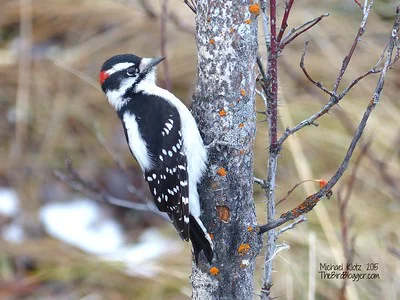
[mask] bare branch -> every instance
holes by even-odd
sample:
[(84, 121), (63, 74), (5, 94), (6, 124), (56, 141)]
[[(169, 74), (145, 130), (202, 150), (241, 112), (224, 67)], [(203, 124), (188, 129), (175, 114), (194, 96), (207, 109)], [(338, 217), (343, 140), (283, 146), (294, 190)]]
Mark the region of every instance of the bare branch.
[[(167, 57), (167, 31), (168, 9), (168, 0), (163, 0), (161, 16), (161, 23), (160, 21), (161, 26), (160, 30), (161, 32), (160, 37), (160, 41), (161, 55), (165, 57)], [(168, 59), (169, 58), (165, 59), (163, 64), (164, 74), (164, 83), (165, 87), (167, 90), (171, 90), (171, 82), (169, 68)]]
[(297, 187), (306, 182), (314, 181), (318, 181), (314, 179), (307, 179), (309, 180), (305, 180), (301, 181), (295, 185), (292, 189), (290, 189), (285, 197), (279, 200), (276, 204), (276, 206), (277, 206), (288, 198), (289, 196)]
[(261, 85), (263, 92), (260, 91), (256, 89), (256, 93), (262, 97), (266, 110), (265, 115), (267, 115), (268, 109), (268, 101), (266, 96), (268, 93), (268, 79), (264, 69), (263, 65), (259, 56), (257, 58), (257, 64), (261, 74)]
[(145, 203), (135, 203), (131, 201), (114, 197), (105, 191), (96, 186), (92, 183), (84, 180), (80, 176), (74, 169), (70, 161), (66, 160), (67, 173), (62, 172), (58, 170), (54, 171), (55, 176), (67, 184), (73, 189), (85, 195), (90, 198), (100, 202), (105, 202), (114, 205), (138, 211), (142, 211), (149, 212), (156, 214), (164, 219), (169, 220), (167, 215), (159, 211), (155, 205), (152, 202), (145, 200)]
[(281, 234), (289, 230), (294, 228), (295, 227), (299, 224), (303, 222), (307, 221), (307, 220), (306, 216), (302, 215), (300, 217), (295, 220), (295, 221), (279, 230), (277, 233), (277, 237)]
[(389, 253), (390, 253), (396, 257), (396, 258), (400, 259), (400, 249), (396, 248), (392, 246), (389, 246), (387, 249)]
[[(384, 67), (379, 67), (379, 66), (384, 58), (387, 48), (389, 44), (388, 43), (380, 56), (380, 57), (378, 61), (374, 67), (362, 74), (356, 78), (342, 91), (338, 97), (340, 99), (344, 98), (344, 97), (351, 89), (353, 87), (360, 81), (366, 77), (371, 74), (376, 74), (381, 72), (383, 68)], [(399, 52), (400, 48), (398, 46), (397, 51), (397, 52), (389, 67), (389, 68), (393, 66), (397, 61), (399, 58)]]
[(300, 67), (307, 78), (307, 79), (323, 91), (332, 97), (336, 97), (334, 93), (325, 88), (321, 82), (318, 82), (316, 81), (310, 76), (305, 68), (305, 64), (304, 62), (307, 49), (309, 43), (308, 39), (305, 43), (300, 63)]
[(288, 250), (290, 247), (290, 245), (286, 242), (281, 243), (283, 244), (278, 244), (275, 249), (275, 251), (272, 256), (271, 256), (267, 262), (272, 261), (278, 253), (284, 250)]
[(301, 215), (305, 214), (313, 209), (318, 202), (327, 194), (338, 181), (344, 173), (347, 168), (356, 146), (361, 136), (371, 114), (374, 109), (379, 102), (383, 89), (385, 78), (388, 70), (393, 61), (392, 59), (394, 50), (397, 46), (399, 29), (400, 27), (400, 11), (398, 7), (397, 12), (397, 16), (394, 23), (389, 43), (386, 52), (386, 59), (371, 101), (370, 101), (355, 133), (345, 156), (341, 164), (333, 176), (324, 187), (314, 194), (308, 197), (299, 205), (295, 208), (283, 214), (277, 219), (272, 221), (267, 224), (260, 227), (259, 234), (261, 234), (277, 227), (289, 221), (297, 218)]
[[(264, 104), (267, 110), (268, 104), (267, 99), (264, 92), (260, 90), (256, 89), (255, 88), (256, 93), (263, 99)], [(258, 111), (258, 113), (260, 113), (264, 115), (266, 115), (266, 111)]]
[[(344, 256), (346, 260), (346, 266), (353, 261), (354, 255), (354, 250), (355, 236), (351, 237), (349, 232), (351, 228), (352, 222), (348, 215), (348, 206), (355, 182), (356, 175), (358, 171), (362, 158), (367, 154), (368, 149), (370, 145), (370, 142), (363, 145), (360, 153), (354, 163), (353, 169), (351, 173), (350, 177), (346, 185), (345, 195), (343, 197), (344, 190), (338, 192), (339, 215), (341, 231), (341, 236)], [(340, 299), (344, 299), (348, 282), (345, 278), (342, 283), (342, 286), (340, 291), (341, 295)], [(348, 268), (345, 268), (344, 272), (348, 272)]]
[[(306, 42), (305, 49), (302, 56), (300, 66), (308, 79), (318, 87), (325, 92), (331, 96), (331, 97), (327, 104), (322, 107), (319, 111), (307, 119), (303, 120), (291, 129), (287, 128), (282, 136), (278, 141), (278, 146), (281, 146), (287, 138), (287, 137), (301, 129), (305, 127), (310, 125), (314, 125), (319, 126), (314, 122), (319, 118), (329, 112), (330, 109), (346, 96), (350, 89), (356, 85), (357, 83), (368, 75), (382, 72), (383, 67), (379, 68), (378, 67), (381, 63), (387, 51), (388, 43), (386, 46), (376, 65), (371, 69), (361, 75), (352, 81), (348, 87), (346, 87), (340, 95), (336, 95), (336, 94), (324, 88), (321, 83), (315, 81), (311, 78), (307, 72), (304, 67), (304, 59), (306, 48), (308, 42)], [(397, 45), (395, 57), (390, 61), (388, 68), (392, 67), (394, 63), (398, 61), (399, 57), (398, 53), (400, 48)]]
[(267, 49), (267, 53), (270, 53), (271, 41), (271, 36), (269, 28), (269, 24), (270, 24), (268, 15), (267, 14), (267, 7), (266, 0), (260, 0), (260, 5), (262, 13), (263, 21), (263, 29), (265, 37), (265, 44)]
[(282, 40), (279, 45), (279, 49), (280, 51), (284, 49), (286, 45), (287, 45), (300, 35), (310, 29), (317, 24), (324, 18), (329, 16), (329, 14), (327, 13), (308, 21), (301, 25), (290, 30), (290, 31)]
[(333, 93), (336, 94), (341, 81), (346, 70), (348, 66), (354, 52), (358, 44), (361, 39), (361, 37), (364, 33), (366, 28), (366, 24), (368, 19), (371, 8), (375, 0), (371, 0), (371, 1), (367, 6), (364, 11), (364, 15), (360, 25), (360, 27), (351, 47), (349, 52), (344, 59), (342, 63), (342, 66), (340, 70), (333, 88)]
[(147, 0), (140, 0), (139, 3), (146, 13), (149, 18), (153, 18), (153, 19), (157, 18), (157, 15), (154, 11), (154, 10), (151, 6), (149, 1)]
[(259, 69), (262, 76), (262, 80), (266, 85), (268, 81), (267, 76), (265, 72), (264, 68), (261, 61), (261, 59), (258, 55), (257, 60), (257, 64)]
[[(276, 0), (269, 0), (270, 24), (270, 30), (268, 33), (270, 36), (270, 46), (268, 49), (267, 72), (266, 81), (263, 77), (262, 85), (267, 101), (267, 119), (269, 123), (269, 156), (267, 170), (267, 179), (268, 185), (265, 191), (267, 199), (267, 207), (266, 212), (268, 221), (274, 220), (276, 211), (275, 204), (275, 191), (278, 156), (280, 150), (277, 146), (278, 114), (278, 66), (277, 62), (279, 49), (279, 45), (277, 42), (276, 19)], [(271, 262), (276, 254), (277, 249), (276, 242), (276, 234), (273, 230), (267, 233), (267, 244), (264, 261), (264, 271), (262, 279), (261, 298), (264, 300), (269, 299), (270, 291), (272, 284), (272, 264)]]
[(294, 0), (287, 0), (286, 2), (284, 16), (283, 14), (281, 25), (277, 39), (277, 43), (280, 44), (283, 35), (285, 31), (288, 26), (287, 22)]
[(265, 180), (255, 177), (254, 178), (254, 183), (258, 184), (259, 185), (265, 190), (267, 189), (267, 182)]
[(18, 163), (18, 161), (24, 153), (25, 145), (28, 135), (28, 130), (29, 108), (32, 71), (32, 59), (31, 55), (32, 39), (32, 14), (33, 7), (32, 0), (20, 0), (20, 35), (18, 49), (19, 53), (18, 74), (18, 84), (15, 107), (15, 137), (10, 152), (11, 163)]
[(357, 5), (357, 7), (358, 5), (360, 9), (363, 10), (363, 7), (359, 1), (360, 0), (354, 0), (354, 1)]
[(97, 123), (95, 123), (95, 133), (98, 140), (101, 144), (106, 150), (110, 155), (118, 167), (123, 170), (126, 170), (126, 165), (123, 159), (116, 153), (113, 148), (109, 146), (106, 140)]

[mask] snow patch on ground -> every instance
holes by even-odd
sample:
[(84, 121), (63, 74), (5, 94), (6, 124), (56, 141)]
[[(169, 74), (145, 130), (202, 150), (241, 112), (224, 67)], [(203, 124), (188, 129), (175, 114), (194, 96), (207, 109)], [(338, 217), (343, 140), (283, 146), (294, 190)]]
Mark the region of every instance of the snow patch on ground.
[(111, 253), (123, 245), (124, 238), (121, 226), (114, 220), (110, 218), (101, 219), (101, 210), (99, 205), (94, 201), (87, 199), (78, 199), (69, 202), (59, 203), (51, 203), (43, 206), (40, 212), (40, 218), (48, 234), (67, 243), (77, 247), (89, 253), (96, 254), (104, 254)]
[(6, 241), (11, 243), (18, 244), (22, 243), (25, 237), (24, 231), (21, 225), (15, 222), (9, 225), (5, 226), (2, 231), (2, 238)]
[[(16, 218), (17, 214), (19, 211), (19, 206), (20, 202), (17, 194), (14, 190), (10, 188), (6, 188), (2, 187), (0, 190), (0, 216), (5, 216), (11, 218), (11, 220)], [(14, 220), (11, 224), (4, 225), (4, 227), (0, 228), (1, 238), (8, 242), (13, 243), (21, 243), (24, 238), (24, 232), (22, 226), (20, 225)]]
[(47, 232), (52, 236), (87, 252), (97, 255), (100, 259), (111, 262), (119, 262), (125, 264), (125, 272), (130, 275), (151, 277), (155, 275), (161, 270), (157, 261), (159, 258), (171, 255), (175, 255), (181, 251), (183, 247), (183, 243), (180, 239), (172, 240), (168, 239), (163, 236), (155, 229), (149, 229), (144, 232), (139, 239), (138, 243), (132, 244), (128, 244), (124, 243), (124, 234), (122, 226), (114, 219), (110, 218), (102, 219), (101, 208), (97, 202), (87, 199), (78, 199), (64, 203), (53, 203), (45, 205), (41, 210), (40, 217)]
[(7, 188), (0, 188), (0, 215), (3, 215), (11, 217), (15, 215), (18, 212), (19, 208), (19, 200), (17, 194), (13, 189)]

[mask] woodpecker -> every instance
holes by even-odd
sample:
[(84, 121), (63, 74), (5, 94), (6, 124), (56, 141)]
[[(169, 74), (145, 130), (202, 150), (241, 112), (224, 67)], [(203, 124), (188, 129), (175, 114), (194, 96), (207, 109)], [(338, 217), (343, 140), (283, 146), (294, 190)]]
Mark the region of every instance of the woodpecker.
[(142, 58), (132, 54), (120, 54), (112, 57), (103, 63), (99, 76), (102, 89), (111, 105), (116, 111), (121, 121), (130, 151), (140, 166), (148, 184), (155, 203), (159, 210), (167, 213), (181, 238), (186, 241), (191, 240), (196, 263), (202, 250), (210, 264), (213, 258), (213, 246), (210, 236), (200, 218), (200, 205), (197, 185), (206, 169), (207, 152), (193, 116), (184, 104), (170, 92), (156, 85), (156, 66), (165, 58)]

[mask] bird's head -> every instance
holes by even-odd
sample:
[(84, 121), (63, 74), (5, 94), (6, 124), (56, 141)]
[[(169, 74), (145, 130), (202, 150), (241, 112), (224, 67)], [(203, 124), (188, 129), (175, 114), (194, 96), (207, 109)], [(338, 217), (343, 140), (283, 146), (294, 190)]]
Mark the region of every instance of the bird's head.
[(130, 88), (134, 91), (141, 85), (155, 85), (155, 74), (156, 66), (166, 57), (154, 58), (142, 58), (132, 54), (120, 54), (112, 57), (103, 63), (99, 76), (99, 81), (103, 91), (107, 96), (110, 103), (118, 110), (126, 101), (123, 96)]

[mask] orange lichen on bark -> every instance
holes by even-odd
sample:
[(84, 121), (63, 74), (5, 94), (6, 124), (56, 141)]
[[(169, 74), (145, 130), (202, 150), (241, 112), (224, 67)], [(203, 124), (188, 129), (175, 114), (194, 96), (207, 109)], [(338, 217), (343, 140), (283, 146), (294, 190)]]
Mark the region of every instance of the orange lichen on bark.
[(256, 3), (252, 4), (249, 7), (249, 9), (250, 13), (258, 15), (260, 12), (260, 8), (258, 4)]
[(246, 96), (246, 93), (244, 89), (241, 89), (240, 92), (243, 97)]
[(245, 150), (239, 150), (239, 154), (244, 154), (245, 152)]
[(222, 167), (217, 170), (217, 174), (221, 176), (226, 176), (227, 174), (227, 170), (226, 172), (225, 168)]
[(219, 115), (222, 117), (226, 116), (226, 111), (223, 109), (222, 108), (219, 112)]
[(253, 227), (252, 226), (248, 226), (247, 229), (248, 232), (252, 232), (253, 231)]
[(238, 249), (238, 251), (239, 255), (243, 256), (244, 255), (250, 250), (250, 245), (245, 243), (243, 244), (241, 244)]
[(213, 38), (211, 38), (209, 42), (210, 44), (214, 45), (215, 43), (215, 39)]
[(374, 98), (372, 98), (369, 103), (369, 107), (373, 106), (374, 104)]
[[(316, 195), (312, 195), (308, 197), (307, 197), (305, 201), (304, 201), (295, 208), (290, 211), (290, 214), (295, 218), (296, 218), (305, 213), (311, 210), (320, 200), (320, 198), (316, 197), (314, 196)], [(282, 218), (286, 217), (287, 213), (285, 213), (281, 215)]]
[(219, 274), (219, 269), (216, 267), (211, 267), (210, 270), (209, 269), (211, 275), (216, 276)]
[(240, 123), (238, 126), (240, 127), (238, 128), (243, 128), (244, 127), (244, 123)]
[(324, 188), (323, 187), (327, 185), (328, 181), (321, 179), (319, 181), (318, 179), (320, 189)]
[(228, 206), (224, 205), (220, 206), (216, 206), (217, 212), (218, 212), (218, 216), (220, 220), (226, 223), (228, 223), (230, 218), (230, 210)]
[(251, 24), (251, 20), (250, 19), (246, 19), (248, 20), (245, 20), (246, 25), (247, 24)]

